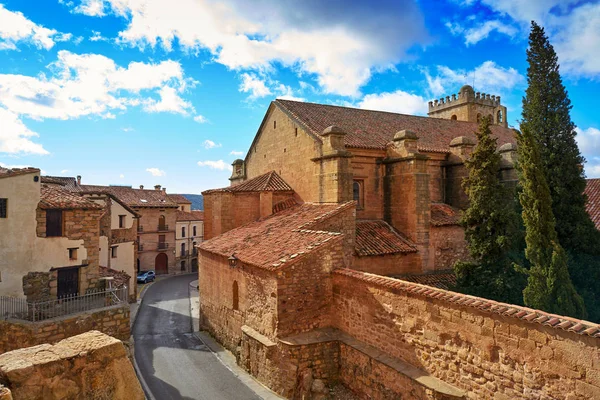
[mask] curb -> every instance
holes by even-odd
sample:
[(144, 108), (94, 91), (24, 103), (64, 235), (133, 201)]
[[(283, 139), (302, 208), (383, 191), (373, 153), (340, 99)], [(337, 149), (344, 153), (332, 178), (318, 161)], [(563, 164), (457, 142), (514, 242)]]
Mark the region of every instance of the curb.
[(154, 282), (153, 280), (150, 285), (146, 285), (139, 294), (139, 303), (136, 301), (137, 307), (133, 320), (131, 324), (131, 334), (129, 340), (131, 344), (132, 354), (133, 355), (132, 359), (135, 372), (144, 392), (145, 398), (148, 400), (157, 400), (152, 395), (149, 387), (140, 371), (135, 355), (135, 344), (133, 336), (133, 328), (137, 321), (138, 312), (141, 307), (143, 300), (144, 295), (147, 290)]

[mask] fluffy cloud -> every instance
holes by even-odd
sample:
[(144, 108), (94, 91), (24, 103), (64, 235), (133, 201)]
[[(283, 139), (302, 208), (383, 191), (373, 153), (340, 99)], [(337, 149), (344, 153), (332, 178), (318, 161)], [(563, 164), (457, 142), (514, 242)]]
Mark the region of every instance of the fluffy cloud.
[(250, 93), (248, 99), (253, 100), (258, 99), (256, 98), (264, 97), (271, 94), (270, 89), (266, 86), (265, 81), (253, 74), (245, 73), (241, 75), (242, 79), (242, 82), (239, 87), (239, 91), (245, 93)]
[(478, 91), (498, 94), (512, 89), (517, 86), (525, 83), (525, 79), (515, 68), (506, 68), (499, 66), (494, 61), (486, 61), (472, 71), (462, 70), (453, 70), (445, 66), (438, 66), (436, 73), (433, 77), (427, 70), (425, 73), (430, 92), (433, 96), (437, 96), (447, 94), (466, 83), (475, 81), (475, 89)]
[(41, 145), (32, 141), (31, 138), (40, 136), (26, 127), (16, 114), (1, 107), (0, 108), (0, 153), (19, 154), (19, 153), (28, 154), (34, 154), (41, 155), (50, 154)]
[(152, 167), (154, 168), (147, 168), (146, 171), (150, 173), (153, 176), (157, 177), (161, 177), (166, 175), (166, 172), (158, 168)]
[(214, 161), (206, 160), (208, 161), (199, 161), (197, 164), (201, 167), (208, 167), (212, 169), (223, 170), (227, 170), (232, 171), (232, 166), (226, 163), (222, 160)]
[(218, 148), (223, 146), (220, 143), (218, 144), (210, 140), (205, 140), (203, 144), (204, 148), (207, 149)]
[(89, 16), (93, 16), (100, 17), (105, 15), (104, 10), (104, 0), (82, 0), (80, 5), (75, 8), (73, 12), (84, 14)]
[[(167, 0), (103, 0), (102, 12), (111, 13), (127, 20), (128, 26), (119, 33), (119, 42), (142, 48), (160, 46), (170, 52), (175, 42), (185, 50), (194, 53), (205, 50), (211, 53), (215, 61), (233, 69), (268, 71), (275, 63), (292, 68), (300, 74), (311, 74), (326, 92), (347, 95), (357, 95), (360, 87), (369, 80), (373, 71), (385, 69), (404, 59), (407, 50), (414, 45), (425, 43), (427, 39), (422, 15), (417, 4), (411, 0), (400, 0), (393, 2), (347, 2), (343, 0), (294, 2), (273, 0), (250, 2), (243, 0), (179, 0), (175, 2)], [(77, 4), (75, 11), (90, 14), (88, 6), (92, 1), (86, 0)]]
[(232, 151), (231, 150), (230, 155), (242, 156), (245, 153), (242, 151)]
[(167, 112), (185, 115), (189, 115), (189, 111), (193, 111), (194, 109), (191, 103), (182, 99), (176, 89), (168, 86), (164, 86), (159, 91), (160, 98), (159, 102), (154, 99), (149, 99), (144, 106), (144, 109), (149, 112)]
[(194, 121), (201, 124), (203, 123), (207, 123), (208, 121), (208, 119), (201, 115), (198, 115), (193, 118)]
[(465, 33), (465, 43), (467, 46), (478, 43), (480, 41), (487, 38), (491, 32), (496, 31), (500, 33), (504, 34), (512, 38), (518, 33), (517, 29), (512, 26), (503, 23), (497, 20), (491, 20), (485, 22), (482, 24), (466, 30)]
[(6, 9), (4, 5), (0, 4), (0, 50), (8, 49), (13, 50), (17, 48), (15, 43), (22, 42), (32, 44), (38, 48), (47, 50), (53, 47), (56, 40), (67, 40), (71, 38), (70, 34), (61, 34), (57, 31), (53, 29), (49, 29), (35, 23), (26, 18), (21, 12), (13, 12)]
[(585, 168), (586, 173), (588, 177), (600, 177), (600, 130), (594, 127), (590, 127), (586, 129), (576, 128), (577, 135), (576, 138), (578, 146), (583, 156), (586, 158), (587, 162)]
[(427, 111), (428, 111), (427, 100), (420, 96), (397, 90), (398, 91), (375, 94), (370, 94), (365, 96), (358, 104), (359, 108), (374, 110), (386, 111), (405, 114), (418, 115), (426, 115)]

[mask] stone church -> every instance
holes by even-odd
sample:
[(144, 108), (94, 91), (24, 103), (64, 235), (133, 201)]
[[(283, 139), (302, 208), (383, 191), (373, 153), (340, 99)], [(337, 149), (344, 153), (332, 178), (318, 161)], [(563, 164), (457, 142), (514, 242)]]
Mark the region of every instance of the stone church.
[(237, 363), (278, 394), (292, 399), (325, 399), (348, 390), (357, 398), (384, 399), (453, 399), (600, 398), (600, 325), (448, 291), (448, 282), (440, 277), (459, 259), (468, 258), (463, 229), (458, 225), (460, 209), (468, 202), (460, 183), (467, 174), (464, 164), (476, 143), (477, 120), (490, 116), (502, 161), (500, 176), (506, 182), (515, 181), (514, 165), (516, 150), (514, 131), (507, 127), (506, 112), (498, 97), (477, 93), (466, 85), (458, 93), (429, 103), (429, 117), (415, 116), (277, 99), (270, 105), (244, 160), (234, 160), (230, 186), (203, 192), (205, 205), (204, 224), (206, 241), (199, 245), (200, 326), (236, 355)]

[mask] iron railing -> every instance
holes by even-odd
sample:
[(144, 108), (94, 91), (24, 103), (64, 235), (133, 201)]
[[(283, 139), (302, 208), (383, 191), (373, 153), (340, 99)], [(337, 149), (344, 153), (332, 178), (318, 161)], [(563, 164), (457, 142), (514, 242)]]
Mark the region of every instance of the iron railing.
[(138, 251), (144, 251), (144, 245), (142, 244), (138, 244)]
[(168, 225), (167, 224), (161, 225), (159, 224), (157, 228), (158, 231), (168, 231), (169, 229)]
[(157, 249), (160, 250), (164, 250), (168, 249), (169, 245), (168, 243), (164, 242), (158, 242), (158, 244)]
[(30, 321), (36, 322), (77, 313), (122, 304), (127, 304), (128, 300), (128, 288), (125, 286), (119, 289), (97, 290), (90, 290), (85, 295), (81, 295), (66, 296), (58, 299), (40, 302), (30, 302), (25, 299), (6, 296), (0, 296), (0, 317)]
[(181, 250), (180, 253), (180, 257), (187, 257), (188, 255), (188, 251), (186, 250)]

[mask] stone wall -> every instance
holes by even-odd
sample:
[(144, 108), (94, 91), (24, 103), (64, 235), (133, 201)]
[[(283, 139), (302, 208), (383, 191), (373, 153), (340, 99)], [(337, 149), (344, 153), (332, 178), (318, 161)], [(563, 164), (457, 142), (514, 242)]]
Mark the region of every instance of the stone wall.
[[(138, 219), (138, 226), (142, 227), (142, 232), (138, 233), (139, 243), (142, 247), (144, 251), (138, 251), (137, 257), (140, 261), (140, 270), (154, 270), (156, 257), (160, 253), (166, 254), (168, 258), (168, 273), (173, 274), (180, 273), (180, 269), (176, 267), (175, 243), (176, 215), (177, 208), (167, 208), (163, 209), (148, 207), (141, 207), (134, 210), (140, 214), (140, 219)], [(159, 219), (161, 215), (165, 215), (165, 224), (168, 225), (168, 231), (158, 232)], [(169, 246), (163, 251), (158, 251), (159, 235), (165, 235), (165, 242)]]
[[(123, 344), (118, 340), (95, 330), (60, 341), (56, 345), (45, 344), (13, 351), (0, 355), (0, 393), (3, 384), (10, 390), (14, 399), (74, 400), (79, 399), (143, 400), (145, 397)], [(7, 396), (2, 399), (11, 399)]]
[(470, 257), (466, 242), (464, 229), (460, 226), (456, 225), (451, 225), (447, 226), (431, 226), (430, 232), (431, 254), (433, 258), (433, 264), (436, 270), (443, 270), (452, 269), (455, 262), (468, 260)]
[(121, 340), (128, 340), (130, 336), (130, 314), (129, 305), (117, 306), (67, 316), (39, 322), (33, 322), (17, 320), (0, 320), (0, 354), (25, 347), (33, 346), (45, 343), (55, 343), (66, 338), (92, 330), (97, 330)]
[[(336, 327), (382, 352), (419, 368), (438, 378), (467, 392), (470, 398), (519, 399), (540, 398), (581, 399), (600, 398), (600, 337), (591, 337), (581, 330), (582, 321), (574, 321), (565, 326), (572, 326), (571, 330), (564, 330), (559, 327), (570, 322), (568, 318), (549, 315), (536, 311), (387, 278), (346, 270), (336, 270), (333, 275), (335, 312), (333, 320)], [(367, 380), (376, 384), (377, 375), (369, 375)], [(600, 332), (600, 328), (591, 326), (586, 332)]]
[(358, 149), (351, 149), (354, 156), (351, 163), (354, 180), (359, 181), (362, 185), (362, 206), (357, 209), (357, 218), (362, 219), (383, 219), (383, 177), (385, 170), (384, 166), (381, 162), (385, 156), (385, 152), (381, 151)]
[(418, 274), (422, 272), (421, 265), (421, 259), (419, 253), (412, 253), (404, 253), (374, 256), (364, 256), (362, 257), (356, 256), (353, 261), (352, 268), (356, 270), (386, 276), (406, 274)]

